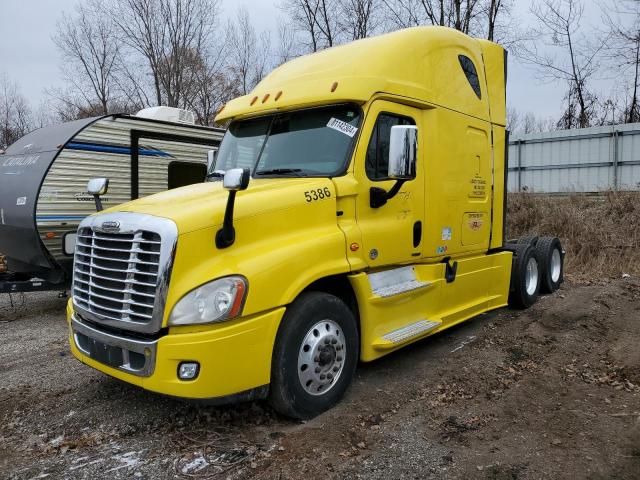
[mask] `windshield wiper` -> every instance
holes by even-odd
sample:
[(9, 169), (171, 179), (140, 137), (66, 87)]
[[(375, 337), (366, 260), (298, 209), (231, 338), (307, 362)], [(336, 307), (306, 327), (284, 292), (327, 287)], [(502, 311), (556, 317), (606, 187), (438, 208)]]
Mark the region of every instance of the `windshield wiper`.
[(306, 174), (302, 173), (302, 169), (296, 168), (275, 168), (273, 169), (257, 171), (254, 175), (285, 175), (294, 174), (294, 176), (306, 176)]

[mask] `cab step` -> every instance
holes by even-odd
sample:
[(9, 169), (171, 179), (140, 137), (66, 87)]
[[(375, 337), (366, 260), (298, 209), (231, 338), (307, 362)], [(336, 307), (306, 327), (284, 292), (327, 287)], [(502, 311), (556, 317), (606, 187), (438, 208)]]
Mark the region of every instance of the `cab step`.
[(435, 329), (443, 323), (438, 320), (420, 320), (387, 333), (377, 340), (373, 345), (374, 348), (381, 349), (393, 348), (404, 343), (419, 337), (430, 331)]
[(417, 290), (431, 285), (430, 282), (421, 281), (417, 279), (414, 267), (408, 266), (369, 274), (368, 277), (372, 293), (378, 297), (385, 298)]

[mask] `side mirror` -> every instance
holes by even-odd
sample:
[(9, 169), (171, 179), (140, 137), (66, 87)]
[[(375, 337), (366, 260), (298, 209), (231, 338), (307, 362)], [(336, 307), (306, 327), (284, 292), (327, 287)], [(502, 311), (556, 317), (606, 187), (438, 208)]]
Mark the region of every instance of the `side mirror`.
[(94, 178), (88, 181), (87, 188), (87, 192), (92, 195), (98, 195), (98, 196), (106, 194), (108, 192), (109, 178)]
[(218, 150), (216, 149), (212, 149), (207, 152), (207, 172), (212, 172), (215, 168), (217, 154)]
[(226, 172), (223, 179), (223, 187), (228, 190), (233, 191), (238, 191), (245, 190), (248, 186), (250, 178), (250, 170), (247, 168), (234, 168), (236, 169), (231, 169)]
[(232, 245), (235, 241), (235, 229), (233, 225), (233, 215), (236, 192), (247, 189), (250, 178), (250, 170), (246, 168), (229, 169), (224, 175), (223, 182), (223, 187), (229, 191), (222, 228), (216, 234), (215, 241), (218, 249), (223, 249)]
[(395, 126), (391, 127), (389, 152), (388, 175), (389, 179), (402, 180), (409, 180), (415, 178), (417, 155), (417, 127), (413, 125), (404, 125), (400, 126)]
[(99, 212), (103, 210), (103, 206), (100, 197), (102, 195), (104, 195), (108, 192), (109, 180), (110, 179), (102, 177), (100, 178), (94, 178), (90, 180), (87, 185), (87, 192), (93, 196), (95, 201), (96, 209)]
[(387, 175), (389, 179), (396, 180), (395, 184), (388, 192), (382, 188), (378, 187), (370, 187), (370, 208), (379, 208), (384, 205), (397, 194), (404, 183), (415, 178), (416, 173), (417, 151), (417, 127), (413, 125), (391, 126), (389, 152), (389, 158)]

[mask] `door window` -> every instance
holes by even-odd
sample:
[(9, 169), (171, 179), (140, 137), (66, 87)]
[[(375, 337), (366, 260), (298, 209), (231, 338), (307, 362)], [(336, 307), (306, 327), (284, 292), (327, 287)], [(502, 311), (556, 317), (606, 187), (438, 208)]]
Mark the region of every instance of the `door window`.
[(375, 124), (367, 150), (365, 166), (367, 176), (370, 180), (377, 181), (388, 180), (389, 147), (391, 130), (392, 126), (403, 125), (416, 125), (413, 119), (388, 113), (381, 113), (378, 117)]

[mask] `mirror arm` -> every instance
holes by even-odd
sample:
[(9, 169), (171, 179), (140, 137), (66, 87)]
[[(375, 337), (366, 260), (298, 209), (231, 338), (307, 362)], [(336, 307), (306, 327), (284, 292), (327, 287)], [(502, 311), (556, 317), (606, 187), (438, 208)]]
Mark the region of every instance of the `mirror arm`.
[(93, 196), (95, 202), (96, 210), (97, 212), (101, 212), (103, 209), (103, 205), (100, 196), (101, 195), (95, 194)]
[(217, 231), (215, 238), (217, 249), (223, 249), (229, 247), (235, 242), (235, 229), (233, 225), (233, 214), (236, 194), (236, 190), (230, 190), (225, 212), (222, 228)]
[(392, 199), (399, 191), (402, 186), (407, 180), (405, 179), (399, 179), (388, 192), (382, 188), (376, 187), (370, 187), (370, 208), (379, 208), (386, 204), (388, 200)]

